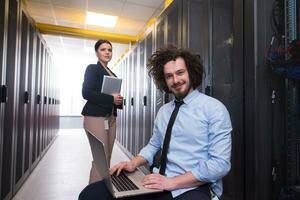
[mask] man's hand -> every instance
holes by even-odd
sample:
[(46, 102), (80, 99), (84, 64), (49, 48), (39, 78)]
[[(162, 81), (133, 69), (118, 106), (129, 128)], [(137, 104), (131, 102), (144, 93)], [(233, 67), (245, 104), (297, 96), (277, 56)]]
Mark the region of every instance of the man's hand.
[(170, 191), (175, 189), (176, 188), (175, 184), (173, 180), (173, 178), (169, 178), (161, 175), (162, 174), (150, 174), (145, 176), (142, 181), (142, 185), (146, 188), (153, 189), (157, 189)]
[(110, 175), (115, 174), (115, 172), (117, 176), (119, 175), (122, 170), (127, 170), (125, 171), (131, 172), (135, 171), (136, 167), (132, 162), (121, 162), (115, 165), (111, 168), (110, 169)]

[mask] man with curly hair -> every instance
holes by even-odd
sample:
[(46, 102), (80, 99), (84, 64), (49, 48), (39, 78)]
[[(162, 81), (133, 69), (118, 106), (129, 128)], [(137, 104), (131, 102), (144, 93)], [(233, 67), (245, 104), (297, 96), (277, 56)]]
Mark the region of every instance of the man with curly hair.
[[(201, 84), (204, 71), (203, 65), (200, 57), (188, 50), (171, 47), (167, 47), (158, 50), (151, 56), (148, 62), (147, 67), (157, 86), (160, 90), (174, 95), (175, 99), (167, 103), (161, 107), (157, 114), (154, 124), (153, 134), (149, 142), (140, 152), (137, 156), (130, 161), (126, 162), (121, 162), (111, 168), (109, 173), (118, 175), (123, 170), (132, 172), (138, 167), (144, 165), (152, 165), (154, 156), (158, 151), (162, 150), (160, 167), (154, 169), (152, 174), (146, 175), (142, 181), (142, 185), (146, 188), (163, 190), (164, 192), (127, 198), (124, 199), (140, 199), (163, 200), (173, 199), (180, 200), (211, 200), (211, 191), (219, 197), (222, 195), (222, 178), (229, 172), (231, 165), (230, 161), (231, 153), (231, 132), (232, 128), (229, 113), (223, 104), (219, 101), (202, 93), (197, 89)], [(98, 190), (98, 195), (107, 194), (107, 190), (99, 183)], [(113, 199), (108, 193), (108, 199)]]

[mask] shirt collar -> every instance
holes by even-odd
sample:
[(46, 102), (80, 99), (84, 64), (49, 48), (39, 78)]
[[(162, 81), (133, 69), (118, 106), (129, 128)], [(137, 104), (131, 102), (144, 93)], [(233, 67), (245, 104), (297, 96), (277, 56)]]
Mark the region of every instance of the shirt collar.
[[(194, 89), (193, 91), (186, 96), (183, 100), (185, 104), (189, 104), (194, 98), (195, 97), (200, 93), (197, 89)], [(176, 100), (173, 100), (172, 103), (172, 105), (175, 105), (174, 101)]]

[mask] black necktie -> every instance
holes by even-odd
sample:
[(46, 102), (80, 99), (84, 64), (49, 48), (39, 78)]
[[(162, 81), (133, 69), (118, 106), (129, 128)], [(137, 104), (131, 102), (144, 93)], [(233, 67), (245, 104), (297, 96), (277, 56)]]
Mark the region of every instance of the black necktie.
[(180, 107), (184, 102), (182, 101), (175, 101), (175, 107), (171, 115), (167, 128), (163, 144), (163, 147), (161, 157), (161, 163), (159, 173), (163, 175), (165, 175), (166, 164), (167, 160), (167, 155), (170, 141), (172, 129), (174, 123)]

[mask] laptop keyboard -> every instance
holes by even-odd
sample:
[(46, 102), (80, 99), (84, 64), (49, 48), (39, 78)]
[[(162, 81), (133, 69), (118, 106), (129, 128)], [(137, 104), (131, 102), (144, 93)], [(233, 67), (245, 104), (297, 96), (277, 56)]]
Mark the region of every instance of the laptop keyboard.
[(117, 190), (121, 192), (122, 191), (138, 190), (139, 188), (123, 173), (125, 172), (122, 172), (118, 175), (120, 176), (112, 175), (111, 177), (113, 185), (115, 186)]

